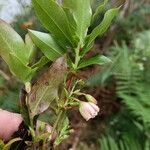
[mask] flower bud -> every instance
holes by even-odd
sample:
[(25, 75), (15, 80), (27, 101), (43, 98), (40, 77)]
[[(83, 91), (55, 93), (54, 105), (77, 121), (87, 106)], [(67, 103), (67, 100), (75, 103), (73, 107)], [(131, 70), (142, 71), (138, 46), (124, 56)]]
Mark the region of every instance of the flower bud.
[(87, 121), (91, 118), (93, 118), (97, 115), (98, 115), (99, 110), (100, 110), (98, 106), (95, 104), (91, 102), (82, 102), (84, 101), (80, 102), (79, 110), (84, 119)]
[(30, 82), (26, 82), (25, 85), (25, 89), (27, 93), (30, 93), (31, 89), (31, 83)]
[(88, 99), (86, 100), (95, 104), (97, 104), (97, 100), (92, 96), (89, 94), (85, 94), (85, 98)]

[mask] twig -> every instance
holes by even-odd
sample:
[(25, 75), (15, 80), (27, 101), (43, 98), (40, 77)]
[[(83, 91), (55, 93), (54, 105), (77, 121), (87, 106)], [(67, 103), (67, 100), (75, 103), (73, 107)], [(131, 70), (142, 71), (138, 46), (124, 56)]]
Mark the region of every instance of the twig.
[(10, 77), (5, 73), (1, 70), (0, 71), (0, 75), (5, 79), (8, 81), (10, 80)]

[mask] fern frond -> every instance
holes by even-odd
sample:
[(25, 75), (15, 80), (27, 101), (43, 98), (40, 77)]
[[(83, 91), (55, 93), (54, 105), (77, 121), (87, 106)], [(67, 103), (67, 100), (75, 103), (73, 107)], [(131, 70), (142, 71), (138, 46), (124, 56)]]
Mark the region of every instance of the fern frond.
[(119, 148), (117, 144), (113, 138), (109, 135), (105, 136), (104, 136), (99, 140), (100, 142), (101, 147), (100, 150), (119, 150)]
[(138, 97), (128, 95), (124, 94), (120, 94), (120, 96), (127, 107), (127, 108), (131, 110), (132, 114), (133, 114), (138, 117), (146, 124), (150, 124), (150, 107), (145, 107), (138, 101)]

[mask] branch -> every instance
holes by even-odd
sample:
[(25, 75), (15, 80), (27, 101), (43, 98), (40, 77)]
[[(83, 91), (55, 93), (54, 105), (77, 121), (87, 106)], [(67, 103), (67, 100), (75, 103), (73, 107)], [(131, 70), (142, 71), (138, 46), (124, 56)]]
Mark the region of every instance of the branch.
[(5, 80), (9, 81), (10, 79), (10, 78), (6, 73), (1, 70), (0, 69), (0, 74)]

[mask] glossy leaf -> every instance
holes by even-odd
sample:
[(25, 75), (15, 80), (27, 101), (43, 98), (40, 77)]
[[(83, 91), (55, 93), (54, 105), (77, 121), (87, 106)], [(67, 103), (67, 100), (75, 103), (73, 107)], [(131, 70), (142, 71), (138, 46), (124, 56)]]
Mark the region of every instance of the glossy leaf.
[(36, 45), (36, 46), (40, 48), (41, 50), (48, 59), (52, 61), (61, 56), (67, 51), (65, 50), (59, 46), (58, 45), (50, 34), (40, 32), (31, 30), (29, 30), (29, 34)]
[(72, 31), (73, 29), (75, 33), (77, 29), (77, 26), (75, 18), (72, 13), (72, 11), (68, 8), (63, 8), (63, 9), (65, 12), (69, 22), (69, 24), (72, 29)]
[(94, 28), (91, 34), (87, 36), (86, 43), (86, 44), (81, 53), (82, 56), (89, 51), (92, 46), (94, 41), (97, 36), (102, 36), (108, 29), (112, 21), (118, 12), (119, 8), (113, 8), (115, 9), (111, 9), (106, 12), (102, 21), (95, 29)]
[(30, 34), (26, 34), (25, 39), (26, 48), (28, 61), (29, 63), (34, 56), (36, 50), (35, 45), (32, 40), (30, 36), (28, 35)]
[(80, 69), (90, 65), (96, 64), (100, 65), (105, 64), (110, 62), (112, 61), (108, 58), (102, 55), (99, 55), (95, 56), (89, 59), (85, 60), (82, 61), (79, 65), (78, 69)]
[(65, 13), (61, 6), (58, 5), (57, 2), (56, 2), (52, 0), (32, 0), (35, 11), (38, 17), (46, 29), (58, 40), (59, 44), (60, 44), (66, 47), (66, 46), (70, 46), (74, 44), (74, 42), (73, 38), (74, 34), (73, 34), (69, 25), (69, 22)]
[(87, 30), (90, 25), (92, 13), (91, 8), (91, 0), (64, 0), (63, 2), (63, 6), (69, 8), (72, 12), (76, 22), (77, 26), (77, 35), (79, 36), (80, 42), (84, 43), (83, 42), (83, 41), (87, 33)]
[(92, 20), (94, 21), (97, 16), (101, 13), (102, 13), (102, 12), (104, 9), (108, 1), (109, 0), (104, 0), (104, 2), (96, 8), (96, 10), (94, 14), (93, 15)]
[(43, 56), (42, 56), (38, 62), (34, 64), (31, 68), (36, 68), (40, 69), (42, 67), (47, 63), (49, 62), (49, 59), (47, 57)]
[(28, 101), (28, 102), (32, 117), (43, 112), (49, 107), (53, 100), (59, 99), (58, 98), (58, 90), (65, 77), (65, 75), (67, 68), (66, 62), (64, 58), (62, 57), (61, 57), (57, 59), (47, 71), (38, 78), (37, 82), (33, 85), (32, 90), (29, 96)]
[(27, 65), (29, 62), (29, 58), (31, 54), (31, 50), (29, 50), (28, 43), (26, 46), (25, 44), (21, 37), (20, 37), (18, 33), (13, 30), (10, 25), (5, 22), (1, 20), (0, 21), (0, 55), (8, 65), (10, 69), (11, 72), (20, 79), (24, 82), (28, 81), (30, 80), (32, 75), (35, 70), (35, 69), (33, 70), (29, 67)]
[(10, 25), (5, 22), (4, 21), (0, 19), (0, 56), (4, 59), (7, 64), (8, 64), (9, 60), (9, 54), (12, 53), (17, 56), (22, 63), (26, 64), (28, 63), (27, 52), (25, 48), (25, 44), (24, 42), (18, 33), (13, 30)]
[(13, 54), (9, 54), (9, 66), (10, 70), (12, 73), (13, 74), (23, 81), (26, 82), (26, 81), (30, 81), (34, 72), (36, 69), (36, 68), (33, 70), (29, 67), (23, 64), (18, 58), (19, 57), (17, 57), (12, 53)]

